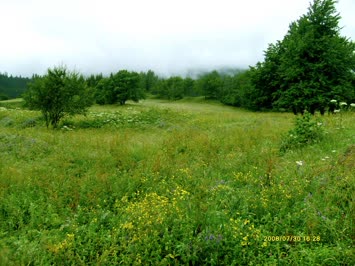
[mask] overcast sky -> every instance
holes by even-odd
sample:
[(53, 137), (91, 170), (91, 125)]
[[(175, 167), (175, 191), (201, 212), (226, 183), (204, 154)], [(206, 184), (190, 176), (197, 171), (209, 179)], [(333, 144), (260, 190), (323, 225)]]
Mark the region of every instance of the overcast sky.
[[(268, 44), (282, 39), (288, 29), (289, 24), (307, 12), (311, 0), (136, 0), (0, 0), (0, 71), (15, 75), (30, 76), (34, 73), (44, 74), (47, 68), (62, 64), (86, 74), (101, 72), (105, 74), (123, 69), (142, 71), (150, 69), (163, 74), (183, 74), (189, 69), (204, 68), (211, 69), (225, 66), (245, 68), (263, 60), (263, 53)], [(341, 16), (342, 35), (355, 40), (355, 0), (340, 0), (336, 7)]]

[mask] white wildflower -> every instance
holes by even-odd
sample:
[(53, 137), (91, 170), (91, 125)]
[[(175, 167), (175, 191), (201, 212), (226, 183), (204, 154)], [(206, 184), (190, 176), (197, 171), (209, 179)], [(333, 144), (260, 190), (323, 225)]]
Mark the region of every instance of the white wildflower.
[(355, 103), (352, 103), (349, 105), (353, 108), (355, 108)]
[(340, 109), (336, 109), (335, 111), (334, 109), (334, 113), (339, 113), (340, 111)]
[(72, 131), (74, 129), (69, 128), (69, 127), (64, 125), (62, 128), (62, 130)]
[(347, 103), (345, 102), (340, 102), (340, 106), (347, 106)]
[(298, 166), (302, 166), (303, 165), (303, 161), (296, 161), (296, 163)]
[(338, 100), (333, 99), (329, 102), (334, 103), (338, 102), (336, 101)]

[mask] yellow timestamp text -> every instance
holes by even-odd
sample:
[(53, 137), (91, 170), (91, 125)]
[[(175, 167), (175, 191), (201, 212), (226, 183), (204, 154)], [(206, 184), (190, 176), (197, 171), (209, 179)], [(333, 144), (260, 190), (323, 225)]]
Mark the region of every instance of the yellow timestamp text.
[(279, 241), (296, 242), (319, 242), (321, 241), (321, 237), (319, 236), (297, 236), (289, 235), (287, 236), (264, 236), (264, 242), (275, 242)]

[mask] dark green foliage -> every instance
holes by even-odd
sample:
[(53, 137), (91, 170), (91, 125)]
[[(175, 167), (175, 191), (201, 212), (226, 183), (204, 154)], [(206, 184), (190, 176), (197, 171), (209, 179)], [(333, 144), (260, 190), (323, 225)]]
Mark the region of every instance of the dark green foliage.
[(166, 99), (167, 97), (167, 91), (166, 93), (167, 88), (166, 83), (166, 79), (162, 78), (159, 78), (157, 82), (151, 92), (154, 95), (159, 98), (161, 98)]
[(256, 66), (250, 68), (250, 81), (252, 85), (246, 96), (246, 107), (250, 109), (255, 110), (271, 109), (273, 100), (273, 93), (280, 89), (277, 83), (278, 79), (278, 67), (280, 64), (280, 55), (282, 52), (282, 47), (279, 41), (276, 45), (270, 44), (265, 54), (265, 61), (261, 63), (259, 61)]
[(147, 92), (151, 92), (158, 81), (159, 78), (158, 77), (152, 70), (149, 70), (149, 71), (145, 73), (143, 72), (140, 73), (140, 86), (143, 90)]
[(137, 102), (141, 99), (145, 98), (144, 92), (140, 86), (140, 77), (138, 73), (134, 72), (130, 72), (126, 70), (121, 70), (115, 74), (111, 74), (109, 78), (103, 78), (97, 83), (96, 87), (96, 91), (95, 98), (97, 103), (102, 104), (110, 104), (119, 103), (123, 106), (127, 100), (131, 100)]
[(139, 84), (139, 77), (138, 73), (134, 72), (129, 72), (125, 70), (121, 70), (116, 74), (113, 77), (117, 101), (122, 105), (128, 100), (132, 100), (133, 101), (138, 102), (139, 100), (144, 98), (144, 94), (142, 90), (140, 89)]
[(323, 139), (324, 135), (323, 123), (318, 120), (312, 118), (312, 114), (305, 112), (303, 116), (297, 117), (295, 123), (295, 127), (292, 129), (283, 137), (280, 149), (280, 152), (284, 153), (288, 150), (304, 146), (308, 144), (312, 144), (318, 142)]
[(254, 109), (271, 108), (292, 110), (295, 114), (302, 113), (306, 110), (313, 114), (318, 109), (323, 115), (331, 99), (343, 99), (348, 102), (355, 100), (355, 89), (353, 85), (355, 64), (355, 45), (352, 41), (340, 36), (340, 29), (338, 25), (340, 17), (336, 10), (334, 0), (315, 0), (309, 8), (308, 13), (295, 22), (291, 23), (288, 32), (282, 41), (270, 45), (265, 53), (265, 61), (251, 68), (251, 80), (254, 88), (251, 92), (250, 107)]
[(159, 98), (173, 100), (178, 100), (183, 98), (186, 96), (194, 97), (195, 96), (200, 96), (201, 94), (196, 88), (196, 80), (189, 77), (183, 78), (179, 76), (175, 76), (167, 78), (161, 78), (156, 81), (154, 86), (151, 91), (151, 93)]
[(175, 76), (167, 78), (159, 78), (151, 88), (151, 93), (159, 98), (173, 100), (177, 100), (187, 96), (187, 97), (205, 96), (206, 99), (210, 99), (219, 100), (226, 104), (236, 106), (245, 106), (246, 102), (244, 98), (247, 93), (251, 88), (250, 76), (249, 71), (238, 69), (223, 68), (219, 70), (214, 70), (210, 72), (201, 72), (195, 79), (189, 76), (184, 78), (179, 76)]
[(42, 77), (35, 76), (33, 80), (29, 85), (29, 88), (24, 97), (26, 104), (30, 109), (38, 110), (42, 111), (47, 127), (52, 124), (53, 128), (57, 127), (59, 122), (65, 115), (84, 114), (93, 101), (92, 92), (87, 86), (83, 77), (77, 73), (68, 71), (65, 67), (56, 67), (52, 69), (49, 69), (46, 75)]
[(247, 98), (252, 91), (253, 88), (250, 81), (250, 71), (244, 71), (235, 74), (234, 76), (225, 76), (223, 79), (223, 85), (220, 98), (220, 101), (225, 104), (240, 107), (246, 107), (247, 103), (248, 103)]
[(9, 99), (9, 96), (3, 93), (0, 93), (0, 101), (7, 100)]
[(101, 73), (99, 74), (93, 75), (95, 74), (93, 74), (86, 78), (86, 82), (89, 87), (94, 88), (98, 85), (99, 82), (103, 79), (103, 75)]
[(101, 73), (95, 75), (93, 74), (86, 78), (86, 82), (88, 87), (89, 87), (95, 92), (94, 95), (94, 96), (96, 103), (100, 104), (104, 104), (104, 101), (103, 96), (101, 92), (103, 91), (103, 84), (105, 83), (103, 75)]
[(183, 80), (181, 77), (175, 76), (176, 77), (171, 77), (166, 80), (167, 89), (167, 93), (168, 99), (175, 100), (182, 99), (184, 96), (184, 85)]
[(8, 75), (9, 74), (5, 73), (4, 74), (0, 73), (0, 100), (6, 100), (10, 98), (15, 98), (20, 97), (22, 93), (26, 90), (27, 86), (27, 84), (30, 80), (29, 78), (19, 77), (8, 76)]
[(198, 96), (198, 94), (196, 90), (195, 89), (195, 80), (189, 77), (185, 78), (183, 81), (184, 96), (190, 96), (195, 97), (193, 96)]
[(184, 79), (180, 77), (176, 76), (175, 77), (171, 77), (167, 79), (161, 79), (157, 85), (156, 84), (155, 91), (154, 91), (158, 96), (160, 98), (172, 100), (176, 100), (181, 99), (184, 97), (184, 90), (185, 92), (184, 83)]
[(113, 90), (113, 88), (112, 83), (110, 78), (102, 78), (95, 87), (95, 99), (96, 103), (103, 105), (105, 104), (112, 103), (110, 102), (114, 103), (114, 98), (112, 94)]
[(220, 97), (220, 91), (222, 87), (223, 82), (221, 77), (219, 73), (216, 71), (212, 71), (212, 72), (205, 74), (198, 78), (197, 83), (196, 81), (197, 89), (197, 90), (201, 92), (205, 97), (207, 99), (219, 99)]

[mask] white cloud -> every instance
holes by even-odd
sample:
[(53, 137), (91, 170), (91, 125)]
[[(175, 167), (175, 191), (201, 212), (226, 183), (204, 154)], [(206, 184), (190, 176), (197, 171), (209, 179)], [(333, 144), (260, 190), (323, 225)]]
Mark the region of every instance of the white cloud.
[[(35, 72), (43, 73), (47, 67), (63, 63), (87, 73), (92, 72), (109, 72), (124, 68), (139, 70), (153, 69), (164, 73), (181, 71), (187, 68), (232, 65), (245, 67), (254, 64), (263, 57), (263, 52), (268, 44), (283, 38), (288, 29), (289, 23), (297, 19), (308, 10), (309, 0), (252, 0), (246, 1), (228, 0), (206, 1), (198, 0), (132, 0), (128, 1), (116, 0), (2, 0), (0, 4), (1, 15), (0, 20), (2, 39), (0, 43), (0, 70), (15, 74), (30, 75)], [(347, 36), (354, 38), (355, 21), (351, 18), (355, 11), (355, 3), (351, 0), (341, 0), (338, 6), (343, 18), (340, 25), (346, 25), (342, 32)]]

